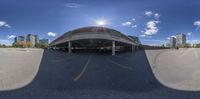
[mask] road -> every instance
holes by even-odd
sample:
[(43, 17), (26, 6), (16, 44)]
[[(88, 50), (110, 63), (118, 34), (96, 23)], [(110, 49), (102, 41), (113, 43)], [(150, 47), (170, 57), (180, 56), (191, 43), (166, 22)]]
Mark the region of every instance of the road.
[(104, 54), (90, 53), (77, 53), (67, 54), (66, 52), (62, 52), (50, 50), (45, 50), (43, 56), (38, 73), (33, 81), (27, 86), (16, 90), (8, 91), (4, 91), (0, 92), (0, 99), (200, 99), (200, 92), (180, 91), (172, 89), (165, 87), (158, 82), (154, 76), (152, 72), (151, 68), (144, 51), (141, 51), (133, 53), (122, 53), (115, 56), (108, 55)]

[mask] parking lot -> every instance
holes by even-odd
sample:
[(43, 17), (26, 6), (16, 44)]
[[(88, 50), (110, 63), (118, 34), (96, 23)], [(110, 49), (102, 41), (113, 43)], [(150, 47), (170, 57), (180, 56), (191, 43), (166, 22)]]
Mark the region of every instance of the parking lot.
[(110, 54), (94, 53), (75, 53), (69, 54), (65, 52), (60, 51), (48, 50), (44, 50), (43, 56), (40, 65), (39, 70), (36, 76), (32, 82), (28, 85), (24, 87), (15, 90), (5, 91), (0, 91), (0, 98), (3, 99), (67, 99), (114, 99), (133, 99), (137, 98), (142, 99), (147, 99), (151, 98), (158, 99), (167, 99), (171, 98), (182, 99), (196, 99), (200, 98), (200, 92), (180, 91), (163, 86), (159, 82), (155, 77), (152, 71), (150, 64), (146, 55), (145, 51), (129, 52), (117, 54), (116, 56), (111, 56)]

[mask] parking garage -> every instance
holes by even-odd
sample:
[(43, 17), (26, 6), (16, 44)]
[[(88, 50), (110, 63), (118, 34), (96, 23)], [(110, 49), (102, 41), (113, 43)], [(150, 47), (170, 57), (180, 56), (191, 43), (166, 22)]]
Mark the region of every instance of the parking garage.
[(139, 39), (136, 37), (132, 36), (128, 36), (116, 30), (104, 27), (84, 27), (82, 28), (77, 29), (64, 33), (64, 34), (53, 41), (51, 42), (50, 47), (54, 49), (59, 49), (66, 50), (69, 52), (67, 53), (72, 53), (73, 51), (88, 50), (95, 50), (99, 52), (111, 52), (112, 55), (116, 55), (114, 54), (118, 51), (135, 51), (138, 47), (140, 44)]

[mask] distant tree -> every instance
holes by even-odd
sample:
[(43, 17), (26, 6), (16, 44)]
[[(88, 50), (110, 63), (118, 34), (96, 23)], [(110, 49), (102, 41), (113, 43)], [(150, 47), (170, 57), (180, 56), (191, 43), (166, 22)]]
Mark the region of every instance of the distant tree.
[(33, 46), (32, 42), (26, 42), (26, 46), (30, 48), (30, 47), (34, 47)]
[(19, 47), (22, 48), (26, 47), (26, 42), (24, 41), (20, 41), (22, 42), (16, 42), (18, 43), (14, 44), (15, 47)]
[(4, 48), (6, 48), (6, 45), (4, 44), (1, 46)]
[(40, 48), (40, 44), (35, 44), (36, 49), (37, 48)]
[(191, 44), (187, 43), (185, 44), (185, 48), (190, 48), (191, 46)]
[(196, 48), (200, 48), (200, 44), (193, 44), (193, 46), (191, 47)]

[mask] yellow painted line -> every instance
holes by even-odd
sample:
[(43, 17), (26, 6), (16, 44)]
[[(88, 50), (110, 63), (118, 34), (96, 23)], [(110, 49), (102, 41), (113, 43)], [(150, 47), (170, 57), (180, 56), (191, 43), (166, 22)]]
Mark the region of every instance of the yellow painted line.
[(131, 68), (131, 67), (120, 64), (114, 61), (109, 58), (108, 59), (109, 61), (119, 67), (131, 70), (133, 70), (133, 68)]
[(79, 75), (74, 78), (74, 81), (78, 81), (83, 75), (89, 65), (89, 64), (91, 60), (91, 56), (88, 57), (90, 58), (88, 58), (86, 63), (84, 67), (80, 73)]

